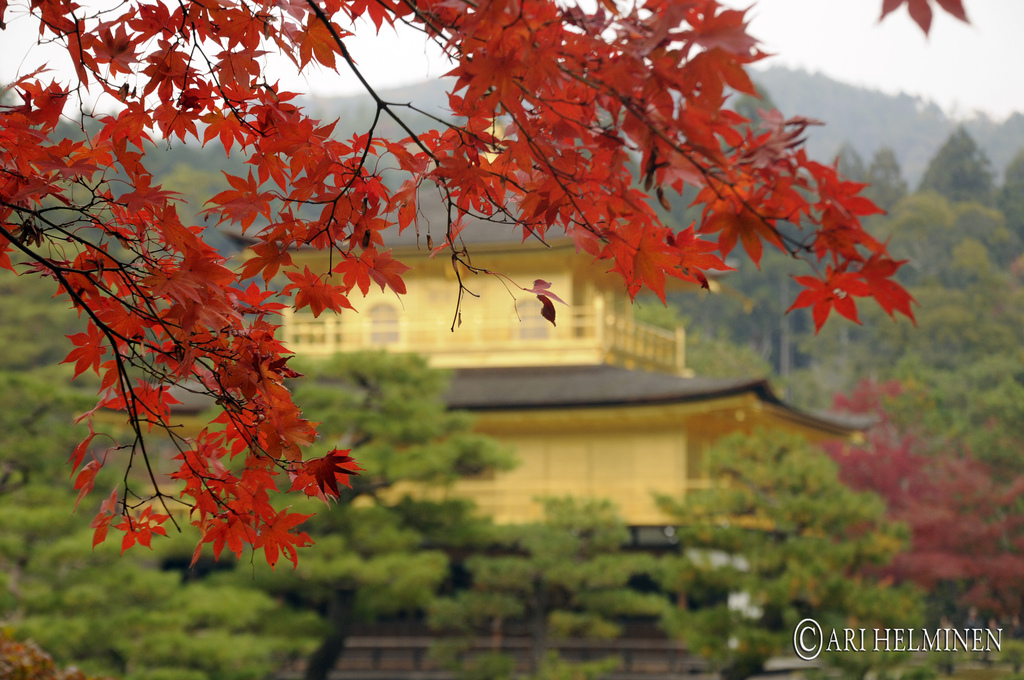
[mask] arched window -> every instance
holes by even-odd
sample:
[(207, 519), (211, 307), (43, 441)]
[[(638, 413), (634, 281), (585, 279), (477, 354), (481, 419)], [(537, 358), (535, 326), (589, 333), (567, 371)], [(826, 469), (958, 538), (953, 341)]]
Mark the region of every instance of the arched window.
[(378, 304), (369, 309), (370, 327), (371, 325), (370, 340), (371, 345), (385, 345), (399, 342), (399, 322), (398, 313), (392, 306), (385, 304)]
[(539, 313), (525, 313), (518, 325), (518, 335), (521, 340), (538, 340), (547, 339), (550, 335), (551, 323), (542, 317)]

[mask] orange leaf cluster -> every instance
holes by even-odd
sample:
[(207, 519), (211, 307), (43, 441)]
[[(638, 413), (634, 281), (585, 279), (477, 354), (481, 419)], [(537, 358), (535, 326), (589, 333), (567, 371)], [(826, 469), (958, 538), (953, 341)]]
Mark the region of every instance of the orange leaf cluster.
[[(72, 83), (45, 81), (42, 73), (23, 75), (6, 88), (0, 115), (0, 267), (15, 269), (13, 252), (30, 273), (47, 276), (87, 321), (66, 361), (100, 376), (100, 406), (125, 412), (133, 438), (110, 451), (119, 465), (152, 456), (148, 433), (160, 428), (177, 450), (173, 491), (151, 472), (150, 493), (125, 489), (107, 499), (93, 523), (100, 541), (111, 525), (125, 533), (122, 545), (147, 544), (170, 513), (154, 509), (173, 495), (191, 505), (191, 520), (215, 553), (261, 547), (271, 565), (310, 541), (297, 527), (305, 517), (275, 507), (281, 472), (292, 476), (292, 490), (335, 496), (355, 468), (339, 454), (304, 462), (303, 451), (317, 436), (286, 388), (289, 354), (277, 338), (277, 316), (285, 307), (346, 314), (354, 291), (365, 294), (372, 283), (403, 295), (406, 264), (394, 260), (387, 244), (389, 229), (415, 228), (424, 192), (442, 196), (449, 219), (443, 236), (427, 246), (470, 267), (457, 235), (503, 223), (519, 229), (524, 239), (562, 233), (621, 277), (631, 296), (646, 288), (663, 298), (669, 277), (707, 285), (706, 271), (727, 269), (723, 259), (738, 243), (757, 261), (765, 244), (806, 258), (818, 274), (797, 279), (805, 288), (793, 306), (811, 306), (819, 328), (832, 309), (856, 320), (855, 297), (874, 297), (888, 313), (911, 316), (910, 297), (892, 278), (899, 266), (860, 226), (859, 218), (878, 210), (833, 168), (807, 159), (800, 144), (809, 120), (766, 113), (761, 130), (728, 108), (731, 92), (755, 94), (746, 68), (764, 56), (746, 30), (747, 13), (710, 0), (649, 0), (641, 6), (603, 2), (590, 10), (553, 0), (225, 0), (135, 0), (98, 12), (61, 0), (0, 0), (0, 29), (8, 15), (31, 13), (40, 20), (41, 40), (65, 46), (76, 69)], [(343, 41), (361, 15), (378, 26), (411, 23), (443, 47), (452, 64), (451, 121), (418, 136), (404, 123), (405, 105), (385, 102), (366, 84), (377, 110), (372, 127), (344, 141), (294, 103), (296, 95), (262, 79), (261, 55), (283, 53), (298, 69), (358, 69)], [(251, 256), (236, 271), (204, 240), (201, 226), (182, 223), (174, 195), (155, 184), (144, 153), (155, 142), (196, 141), (245, 156), (246, 176), (227, 175), (229, 188), (213, 197), (205, 218), (235, 225), (255, 241)], [(170, 387), (211, 397), (222, 411), (197, 437), (185, 440), (169, 423)], [(662, 225), (655, 207), (690, 185), (704, 218), (678, 232)], [(288, 253), (300, 246), (330, 252), (331, 271), (300, 270)], [(86, 89), (118, 103), (111, 113), (94, 113), (76, 103)], [(539, 282), (532, 288), (552, 323), (557, 297)], [(407, 139), (385, 140), (376, 129), (386, 117), (408, 133)], [(87, 494), (99, 462), (82, 467), (75, 486)], [(905, 0), (915, 18), (922, 17), (927, 0)], [(86, 462), (87, 442), (71, 458), (76, 471)], [(937, 0), (949, 12), (962, 16), (959, 0)], [(65, 138), (61, 119), (83, 126)], [(902, 3), (885, 0), (886, 13)]]

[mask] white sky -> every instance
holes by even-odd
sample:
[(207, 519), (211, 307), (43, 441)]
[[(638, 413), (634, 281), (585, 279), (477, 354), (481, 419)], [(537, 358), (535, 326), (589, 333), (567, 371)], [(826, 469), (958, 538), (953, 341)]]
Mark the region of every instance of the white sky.
[[(964, 0), (971, 25), (965, 25), (937, 10), (930, 37), (925, 37), (902, 8), (878, 24), (881, 0), (757, 0), (750, 12), (750, 31), (773, 56), (761, 63), (765, 66), (777, 64), (819, 72), (851, 84), (876, 88), (891, 93), (904, 92), (935, 101), (946, 111), (965, 118), (980, 110), (999, 120), (1016, 111), (1024, 111), (1024, 42), (1019, 35), (1024, 28), (1024, 0)], [(416, 35), (397, 37), (386, 28), (383, 35), (375, 37), (372, 25), (364, 25), (349, 42), (350, 50), (376, 88), (417, 82), (442, 73), (445, 69)], [(45, 48), (34, 46), (35, 30), (20, 1), (14, 0), (7, 14), (8, 29), (0, 33), (0, 82), (5, 82), (49, 59)], [(288, 86), (322, 95), (358, 93), (358, 83), (348, 74), (321, 73)], [(269, 70), (273, 74), (279, 66), (271, 62)]]
[(816, 71), (847, 83), (875, 88), (891, 94), (902, 92), (927, 98), (959, 117), (968, 117), (976, 111), (982, 111), (999, 120), (1016, 111), (1024, 112), (1024, 42), (1019, 35), (1024, 28), (1024, 0), (963, 0), (970, 26), (936, 9), (930, 34), (927, 39), (902, 7), (879, 24), (881, 0), (758, 0), (751, 12), (750, 32), (775, 56), (762, 62)]

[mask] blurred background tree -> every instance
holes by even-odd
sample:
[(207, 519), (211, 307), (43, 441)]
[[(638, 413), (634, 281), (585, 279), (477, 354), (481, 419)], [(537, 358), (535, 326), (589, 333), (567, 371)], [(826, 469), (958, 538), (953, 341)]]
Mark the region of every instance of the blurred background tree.
[[(165, 558), (176, 542), (161, 543), (153, 553), (137, 552), (121, 557), (114, 543), (92, 547), (93, 534), (87, 514), (71, 514), (77, 494), (66, 474), (66, 458), (83, 434), (72, 426), (73, 417), (93, 401), (58, 384), (29, 374), (0, 373), (0, 516), (4, 520), (0, 538), (0, 626), (8, 628), (20, 639), (32, 639), (59, 659), (61, 665), (73, 664), (89, 674), (116, 676), (125, 680), (198, 680), (259, 678), (307, 646), (319, 623), (312, 614), (289, 610), (252, 586), (183, 578), (182, 572), (169, 566)], [(98, 484), (112, 488), (118, 481), (101, 472)]]
[[(444, 634), (462, 637), (439, 651), (448, 664), (479, 680), (511, 677), (515, 659), (501, 651), (505, 635), (525, 636), (529, 641), (530, 676), (552, 680), (569, 671), (576, 678), (613, 670), (620, 660), (614, 657), (589, 663), (566, 663), (551, 649), (553, 640), (569, 638), (611, 639), (621, 634), (623, 617), (646, 617), (652, 621), (664, 613), (667, 602), (662, 594), (634, 588), (638, 581), (650, 581), (656, 570), (656, 558), (648, 553), (622, 551), (629, 538), (627, 527), (610, 502), (565, 498), (545, 500), (543, 520), (534, 524), (497, 527), (488, 549), (470, 556), (464, 563), (471, 585), (453, 596), (433, 603), (430, 625)], [(492, 638), (492, 653), (479, 658), (464, 655), (478, 635)]]
[[(1012, 465), (1003, 461), (1019, 449), (1011, 444), (1019, 440), (1019, 423), (1010, 412), (1004, 425), (992, 428), (976, 427), (970, 430), (975, 438), (986, 434), (1006, 438), (1000, 445), (985, 438), (978, 443), (993, 444), (991, 449), (979, 447), (995, 459), (989, 462), (971, 453), (972, 436), (924, 437), (931, 427), (921, 421), (919, 413), (952, 411), (951, 405), (936, 401), (949, 398), (930, 386), (893, 381), (883, 384), (865, 381), (847, 398), (836, 404), (850, 412), (874, 415), (876, 422), (863, 445), (826, 447), (840, 468), (841, 480), (852, 488), (876, 493), (886, 500), (888, 517), (909, 527), (911, 539), (909, 550), (898, 555), (879, 572), (902, 582), (918, 584), (926, 595), (928, 619), (935, 623), (944, 617), (960, 626), (971, 606), (1005, 623), (1024, 606), (1024, 501), (1024, 471), (1019, 460)], [(979, 402), (971, 413), (1021, 407), (1011, 378), (1006, 377), (974, 401), (1001, 401), (1002, 407)], [(996, 373), (1001, 366), (995, 363), (988, 370)], [(958, 384), (955, 392), (966, 397)]]
[(930, 190), (945, 196), (953, 201), (975, 201), (986, 205), (992, 202), (994, 188), (991, 164), (987, 157), (964, 127), (959, 125), (929, 163), (921, 182), (920, 191)]
[(255, 585), (275, 597), (284, 598), (297, 607), (318, 612), (328, 628), (306, 666), (305, 677), (312, 680), (324, 679), (334, 666), (355, 623), (368, 623), (384, 617), (418, 617), (425, 611), (450, 576), (448, 551), (476, 545), (487, 535), (488, 523), (475, 515), (471, 502), (449, 496), (445, 491), (456, 480), (512, 467), (515, 458), (490, 438), (470, 433), (471, 417), (446, 409), (447, 374), (428, 368), (423, 358), (379, 352), (336, 356), (328, 361), (302, 366), (308, 378), (296, 387), (295, 399), (312, 421), (321, 421), (321, 440), (315, 445), (325, 450), (336, 447), (351, 448), (364, 471), (350, 478), (351, 488), (343, 489), (337, 503), (327, 508), (319, 501), (308, 501), (308, 512), (317, 512), (302, 528), (315, 539), (317, 548), (304, 556), (296, 570), (272, 572), (265, 565), (255, 566), (249, 576)]
[(907, 193), (907, 182), (903, 179), (900, 166), (895, 153), (890, 147), (883, 146), (873, 156), (863, 181), (871, 185), (864, 192), (866, 196), (888, 213)]
[(839, 480), (836, 465), (804, 440), (785, 433), (761, 431), (749, 437), (730, 436), (715, 446), (709, 457), (712, 488), (688, 492), (683, 499), (661, 498), (662, 506), (676, 518), (682, 553), (662, 560), (662, 585), (678, 603), (666, 620), (667, 631), (685, 640), (691, 650), (711, 660), (713, 668), (730, 680), (737, 680), (762, 672), (767, 659), (791, 649), (793, 631), (799, 621), (810, 616), (824, 628), (910, 626), (919, 625), (918, 594), (910, 589), (889, 587), (871, 576), (873, 570), (889, 563), (905, 544), (905, 531), (885, 518), (885, 505), (877, 495), (852, 491)]

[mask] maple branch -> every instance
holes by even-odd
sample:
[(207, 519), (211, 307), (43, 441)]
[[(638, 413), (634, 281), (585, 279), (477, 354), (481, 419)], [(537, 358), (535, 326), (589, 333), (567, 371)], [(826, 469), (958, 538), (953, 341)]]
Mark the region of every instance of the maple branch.
[[(425, 34), (439, 46), (449, 59), (452, 59), (452, 55), (448, 53), (447, 41), (442, 39), (445, 35), (444, 27), (434, 23), (433, 18), (422, 12), (418, 6), (410, 0), (400, 0), (424, 26), (418, 26), (417, 24), (402, 17), (398, 17), (398, 20), (408, 27), (412, 29)], [(388, 10), (392, 9), (380, 0), (375, 0), (376, 4)], [(467, 4), (475, 7), (475, 4), (467, 1)]]
[[(51, 272), (58, 268), (61, 272), (78, 274), (88, 279), (92, 285), (106, 294), (111, 300), (115, 300), (127, 310), (148, 319), (168, 333), (177, 348), (184, 344), (174, 338), (173, 330), (180, 330), (180, 326), (171, 326), (160, 315), (149, 298), (134, 281), (136, 277), (126, 273), (132, 270), (132, 265), (120, 261), (104, 249), (94, 248), (92, 243), (43, 216), (47, 210), (61, 210), (66, 208), (43, 208), (36, 210), (25, 208), (0, 201), (0, 205), (11, 208), (20, 213), (27, 213), (32, 217), (37, 218), (50, 226), (51, 230), (56, 231), (85, 248), (90, 252), (100, 253), (114, 264), (111, 270), (122, 272), (121, 282), (133, 293), (131, 299), (114, 291), (105, 284), (101, 277), (94, 276), (95, 271), (78, 269), (64, 264), (59, 264), (38, 253), (31, 253), (29, 258), (41, 263), (44, 259)], [(142, 354), (135, 348), (142, 347), (154, 353), (170, 356), (170, 354), (157, 345), (138, 338), (129, 338), (107, 326), (108, 330), (132, 349), (133, 354), (141, 360)], [(147, 306), (145, 311), (129, 301), (132, 299), (140, 300)], [(148, 262), (141, 251), (132, 251), (139, 257)], [(62, 279), (61, 282), (68, 291), (71, 284)], [(10, 238), (20, 243), (24, 239)], [(102, 267), (98, 273), (104, 273)], [(83, 207), (80, 211), (85, 212)]]
[[(380, 118), (380, 114), (383, 106), (379, 103), (376, 108), (374, 117), (366, 134), (367, 140), (357, 165), (347, 183), (341, 188), (330, 202), (333, 205), (329, 221), (315, 234), (307, 238), (307, 244), (312, 243), (319, 235), (328, 235), (332, 225), (336, 223), (335, 213), (337, 209), (338, 201), (343, 196), (348, 193), (360, 177), (373, 144), (373, 135)], [(328, 278), (332, 275), (334, 246), (333, 240), (329, 252), (329, 263)], [(338, 251), (340, 255), (346, 256), (339, 247)]]
[(320, 7), (315, 0), (305, 0), (306, 4), (312, 9), (317, 18), (328, 30), (342, 57), (365, 90), (371, 97), (377, 106), (382, 108), (395, 122), (404, 131), (408, 134), (410, 140), (414, 143), (432, 159), (437, 160), (434, 155), (405, 122), (390, 109), (387, 104), (369, 83), (356, 65), (354, 60), (335, 29), (330, 19)]
[[(788, 216), (767, 216), (753, 206), (736, 188), (734, 183), (724, 179), (696, 159), (690, 149), (680, 144), (672, 138), (659, 126), (650, 121), (644, 113), (639, 110), (632, 98), (619, 94), (615, 88), (609, 87), (571, 69), (564, 64), (558, 64), (561, 72), (595, 89), (602, 91), (616, 100), (628, 111), (644, 124), (649, 131), (688, 161), (705, 178), (705, 185), (712, 189), (721, 200), (726, 196), (720, 191), (719, 186), (729, 187), (730, 195), (735, 199), (773, 233), (780, 243), (789, 243), (791, 247), (786, 248), (787, 254), (795, 258), (804, 260), (817, 272), (816, 264), (804, 258), (798, 258), (798, 251), (810, 252), (810, 244), (804, 244), (781, 231), (772, 221), (777, 220), (788, 221)], [(706, 150), (701, 152), (707, 156)]]
[[(152, 504), (116, 528), (128, 531), (124, 546), (148, 538), (158, 500), (168, 510), (144, 433), (165, 432), (182, 459), (173, 477), (183, 483), (204, 543), (239, 554), (245, 545), (266, 548), (268, 561), (289, 543), (269, 536), (285, 512), (252, 504), (252, 490), (270, 491), (281, 471), (307, 476), (302, 450), (316, 435), (284, 387), (293, 374), (270, 317), (294, 288), (294, 307), (320, 312), (348, 304), (348, 295), (384, 278), (396, 291), (405, 286), (378, 234), (389, 225), (419, 224), (425, 182), (432, 181), (444, 208), (445, 248), (433, 248), (428, 217), (427, 248), (449, 251), (459, 288), (452, 329), (459, 324), (471, 274), (494, 274), (513, 298), (512, 279), (473, 264), (461, 229), (508, 224), (543, 243), (549, 228), (562, 228), (599, 259), (613, 260), (631, 295), (645, 285), (658, 292), (665, 274), (693, 278), (721, 263), (690, 230), (675, 233), (660, 222), (649, 193), (665, 203), (663, 188), (699, 184), (709, 231), (720, 228), (719, 249), (731, 249), (740, 237), (749, 253), (768, 241), (798, 257), (832, 257), (824, 280), (809, 282), (797, 302), (813, 306), (816, 325), (832, 306), (850, 317), (844, 294), (872, 295), (886, 308), (910, 315), (908, 294), (890, 279), (898, 265), (887, 259), (870, 272), (860, 257), (824, 241), (824, 213), (835, 205), (840, 221), (868, 211), (825, 170), (792, 153), (802, 122), (776, 121), (766, 135), (741, 134), (734, 114), (723, 109), (723, 88), (747, 91), (744, 67), (758, 56), (747, 50), (743, 12), (722, 9), (716, 0), (607, 17), (600, 4), (592, 16), (542, 0), (513, 3), (418, 3), (414, 0), (268, 5), (258, 1), (146, 0), (89, 13), (56, 0), (36, 0), (30, 11), (42, 19), (42, 41), (64, 45), (79, 76), (73, 87), (43, 84), (31, 73), (13, 86), (24, 103), (2, 110), (0, 132), (12, 141), (2, 165), (0, 265), (21, 274), (23, 249), (33, 272), (53, 278), (89, 321), (66, 360), (101, 377), (100, 407), (125, 411), (135, 440), (117, 449), (128, 456), (124, 493), (105, 502), (94, 524), (100, 541), (112, 516)], [(216, 195), (207, 214), (250, 228), (258, 218), (256, 259), (232, 273), (193, 228), (180, 224), (173, 199), (144, 166), (151, 136), (219, 142), (228, 154), (237, 143), (251, 168), (247, 178), (227, 174), (231, 188)], [(409, 24), (442, 48), (465, 95), (448, 99), (463, 125), (404, 103), (383, 100), (357, 67), (331, 17), (355, 20), (362, 11), (376, 23)], [(342, 143), (260, 74), (260, 53), (275, 44), (302, 72), (308, 63), (336, 70), (340, 54), (376, 107), (369, 129)], [(212, 397), (223, 409), (192, 444), (168, 418), (168, 384)], [(327, 250), (328, 274), (299, 273), (286, 251), (304, 244)], [(84, 100), (91, 81), (126, 105), (117, 113), (102, 116)], [(128, 481), (139, 454), (156, 491), (141, 495)], [(87, 141), (57, 140), (62, 116), (77, 122)], [(394, 143), (377, 135), (385, 114), (409, 139)], [(814, 236), (802, 237), (783, 222), (806, 214)], [(414, 135), (408, 112), (427, 116), (436, 130)], [(494, 125), (507, 115), (519, 132), (497, 141)], [(294, 282), (276, 294), (271, 279), (282, 268)], [(399, 194), (387, 185), (392, 169), (407, 176)], [(267, 285), (236, 287), (242, 275), (262, 275)], [(77, 113), (63, 111), (71, 95), (78, 96)], [(228, 453), (245, 461), (219, 462)]]
[(121, 394), (129, 414), (129, 423), (135, 435), (124, 476), (125, 488), (122, 504), (130, 524), (131, 518), (127, 514), (128, 507), (127, 496), (129, 492), (128, 475), (135, 456), (136, 447), (140, 448), (157, 496), (166, 509), (156, 478), (151, 466), (140, 424), (138, 400), (131, 385), (129, 371), (118, 348), (117, 339), (123, 339), (129, 346), (133, 343), (104, 323), (67, 280), (61, 267), (33, 251), (19, 241), (0, 222), (0, 234), (33, 260), (50, 270), (55, 279), (58, 280), (75, 303), (77, 308), (85, 312), (97, 327), (106, 337), (111, 348), (117, 371)]

